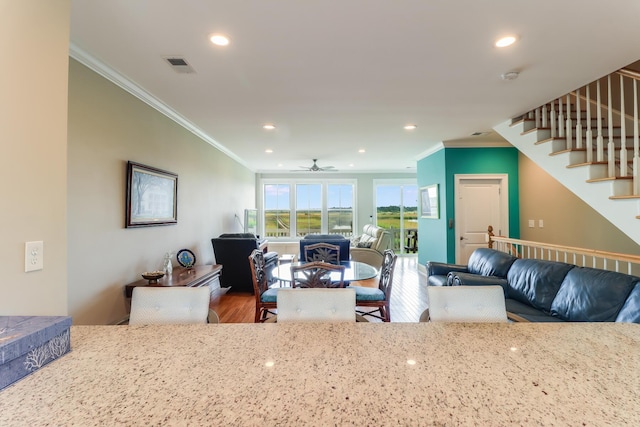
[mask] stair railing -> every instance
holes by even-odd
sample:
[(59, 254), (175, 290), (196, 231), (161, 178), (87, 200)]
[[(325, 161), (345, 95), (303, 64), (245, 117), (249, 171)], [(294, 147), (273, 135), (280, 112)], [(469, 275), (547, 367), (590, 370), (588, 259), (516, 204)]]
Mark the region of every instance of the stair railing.
[[(640, 73), (629, 69), (622, 69), (564, 95), (527, 113), (527, 117), (534, 119), (536, 128), (550, 130), (551, 139), (566, 139), (566, 151), (576, 150), (585, 151), (585, 162), (606, 164), (606, 176), (611, 179), (620, 178), (633, 179), (630, 195), (640, 196), (640, 134), (638, 103), (638, 80), (640, 80)], [(633, 126), (633, 152), (631, 162), (627, 137), (627, 125)], [(631, 110), (631, 95), (632, 93), (633, 115), (628, 117), (627, 112)], [(619, 82), (617, 88), (613, 87), (614, 79)], [(603, 90), (606, 90), (606, 101), (603, 102)], [(595, 89), (595, 99), (591, 98), (592, 89)], [(627, 90), (629, 80), (632, 84), (631, 90)], [(586, 107), (584, 112), (585, 116), (583, 121), (582, 105)], [(616, 140), (620, 140), (619, 147), (616, 147)], [(619, 125), (619, 132), (615, 126)], [(593, 122), (595, 114), (595, 127)], [(601, 87), (606, 83), (606, 88)], [(575, 117), (571, 114), (575, 111)]]
[(488, 247), (510, 254), (519, 258), (545, 260), (562, 262), (584, 267), (588, 267), (620, 272), (633, 275), (640, 275), (640, 256), (636, 255), (625, 254), (545, 243), (517, 239), (501, 236), (495, 236), (492, 232), (493, 228), (489, 226), (487, 234)]

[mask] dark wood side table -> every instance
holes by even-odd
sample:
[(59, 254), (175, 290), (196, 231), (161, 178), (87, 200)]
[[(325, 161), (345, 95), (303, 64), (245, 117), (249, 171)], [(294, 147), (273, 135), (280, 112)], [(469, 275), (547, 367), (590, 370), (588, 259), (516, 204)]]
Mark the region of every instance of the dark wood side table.
[(172, 274), (159, 279), (157, 284), (149, 284), (148, 280), (142, 279), (125, 285), (125, 296), (130, 299), (134, 287), (141, 286), (165, 287), (170, 286), (179, 286), (200, 287), (206, 285), (221, 275), (222, 265), (216, 264), (214, 265), (197, 265), (189, 269), (181, 267), (174, 267)]

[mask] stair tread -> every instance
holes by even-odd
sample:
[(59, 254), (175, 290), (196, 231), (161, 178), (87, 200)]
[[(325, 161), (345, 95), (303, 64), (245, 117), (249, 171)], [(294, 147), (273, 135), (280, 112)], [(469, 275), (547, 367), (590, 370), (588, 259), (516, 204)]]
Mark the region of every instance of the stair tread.
[[(570, 164), (565, 167), (570, 168), (574, 168), (586, 166), (597, 165), (606, 165), (609, 163), (606, 161), (593, 161), (591, 162), (586, 162)], [(619, 163), (619, 160), (616, 160), (616, 163)]]
[(631, 180), (634, 178), (630, 176), (617, 176), (613, 177), (595, 178), (593, 178), (585, 181), (591, 183), (596, 182), (610, 181), (621, 180)]
[(617, 196), (609, 196), (609, 199), (614, 200), (636, 199), (640, 199), (640, 195), (619, 195)]

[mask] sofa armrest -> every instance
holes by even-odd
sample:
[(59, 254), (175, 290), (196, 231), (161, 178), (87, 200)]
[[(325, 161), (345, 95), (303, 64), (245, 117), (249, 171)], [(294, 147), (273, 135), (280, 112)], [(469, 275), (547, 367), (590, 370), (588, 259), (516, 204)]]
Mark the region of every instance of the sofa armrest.
[(367, 248), (358, 248), (352, 247), (350, 252), (351, 254), (351, 260), (365, 263), (379, 269), (382, 265), (384, 258), (383, 254), (375, 250)]
[(442, 275), (446, 276), (450, 272), (454, 271), (461, 272), (468, 272), (467, 265), (461, 265), (451, 264), (429, 261), (426, 265), (427, 272), (427, 276), (436, 275)]
[(502, 287), (504, 292), (505, 298), (508, 296), (508, 285), (507, 280), (496, 276), (484, 276), (468, 273), (459, 272), (457, 273), (451, 273), (447, 279), (451, 279), (451, 286), (479, 286), (498, 285)]

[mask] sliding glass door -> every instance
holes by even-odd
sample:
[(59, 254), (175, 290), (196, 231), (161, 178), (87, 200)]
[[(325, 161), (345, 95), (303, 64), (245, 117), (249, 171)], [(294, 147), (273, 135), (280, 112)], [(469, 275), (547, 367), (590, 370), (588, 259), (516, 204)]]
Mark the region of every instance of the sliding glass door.
[(417, 184), (399, 181), (374, 181), (376, 214), (375, 223), (379, 226), (388, 230), (392, 235), (392, 249), (398, 253), (417, 253), (417, 217), (418, 195)]

